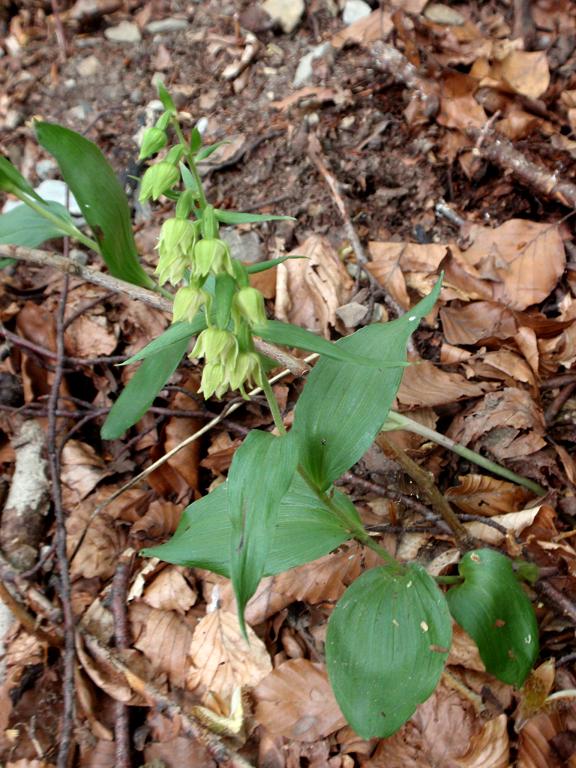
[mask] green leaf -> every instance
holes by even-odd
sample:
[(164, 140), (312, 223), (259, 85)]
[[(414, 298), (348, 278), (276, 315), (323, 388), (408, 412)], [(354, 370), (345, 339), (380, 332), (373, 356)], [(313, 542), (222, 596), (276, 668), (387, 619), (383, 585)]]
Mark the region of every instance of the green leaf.
[(222, 146), (230, 143), (230, 140), (223, 140), (210, 145), (200, 149), (195, 156), (194, 161), (198, 163), (206, 159), (210, 156)]
[[(48, 240), (61, 237), (67, 232), (45, 218), (23, 203), (4, 214), (0, 215), (0, 244), (11, 244), (31, 248), (35, 248)], [(65, 207), (55, 202), (46, 202), (42, 205), (49, 211), (67, 221), (71, 225), (75, 224)]]
[(230, 320), (232, 306), (234, 295), (236, 291), (236, 281), (232, 276), (227, 273), (219, 273), (215, 279), (215, 317), (218, 328), (222, 329), (226, 329)]
[(6, 158), (0, 155), (0, 190), (14, 194), (19, 193), (30, 196), (40, 202), (44, 202), (42, 200), (32, 187), (24, 178), (10, 161)]
[(57, 161), (64, 179), (78, 203), (85, 219), (91, 228), (99, 245), (102, 256), (112, 275), (125, 281), (145, 287), (153, 287), (154, 283), (141, 266), (133, 235), (129, 208), (126, 196), (114, 172), (96, 145), (77, 133), (61, 126), (43, 122), (36, 122), (35, 127), (40, 144), (52, 154)]
[(202, 135), (195, 125), (191, 132), (189, 144), (190, 150), (193, 153), (197, 152), (201, 148), (202, 144)]
[(295, 218), (290, 216), (285, 216), (261, 214), (257, 214), (245, 213), (227, 210), (215, 209), (215, 215), (219, 222), (228, 225), (235, 225), (247, 223), (259, 223), (273, 221), (295, 220)]
[(299, 255), (286, 255), (278, 258), (250, 265), (245, 265), (246, 271), (251, 274), (262, 272), (275, 267), (290, 259), (301, 259), (308, 258), (307, 256)]
[(432, 310), (440, 289), (440, 279), (432, 293), (411, 310), (397, 320), (384, 324), (372, 324), (337, 342), (335, 346), (341, 351), (356, 358), (370, 357), (375, 365), (371, 367), (347, 361), (341, 362), (322, 357), (310, 374), (296, 406), (293, 430), (298, 436), (300, 461), (309, 479), (323, 490), (360, 459), (370, 446), (384, 422), (401, 381), (402, 371), (398, 361), (406, 361), (406, 343), (422, 317)]
[(125, 366), (141, 360), (145, 360), (174, 345), (183, 342), (184, 340), (188, 343), (192, 337), (206, 328), (206, 322), (204, 312), (199, 312), (191, 323), (185, 322), (178, 322), (173, 324), (159, 336), (153, 340), (127, 360), (119, 365)]
[(188, 337), (163, 349), (154, 356), (144, 361), (124, 389), (112, 408), (101, 430), (101, 437), (105, 440), (119, 439), (125, 431), (141, 419), (153, 402), (159, 391), (163, 388), (178, 366), (188, 346)]
[(298, 460), (295, 442), (290, 433), (277, 437), (267, 432), (252, 430), (236, 451), (228, 474), (228, 509), (232, 527), (230, 563), (231, 578), (237, 602), (240, 625), (245, 633), (244, 610), (247, 602), (255, 592), (265, 570), (270, 543), (273, 536), (281, 500), (286, 495), (295, 472)]
[(396, 362), (383, 362), (368, 356), (356, 355), (350, 351), (346, 351), (340, 344), (336, 344), (301, 327), (275, 320), (268, 320), (265, 326), (256, 326), (253, 330), (254, 334), (269, 342), (286, 346), (295, 347), (320, 354), (335, 360), (358, 365), (381, 368), (388, 368), (405, 367), (409, 364), (404, 361)]
[[(186, 165), (182, 162), (179, 162), (179, 167), (183, 183), (186, 189), (190, 190), (197, 195), (199, 194), (199, 190), (197, 182), (194, 176)], [(180, 196), (178, 194), (173, 198), (175, 199)]]
[(171, 114), (176, 116), (177, 111), (174, 103), (169, 93), (162, 82), (158, 81), (157, 87), (158, 93), (159, 98), (163, 105), (165, 110)]
[(2, 270), (17, 263), (17, 259), (7, 258), (0, 258), (0, 270)]
[(486, 548), (466, 553), (459, 564), (459, 571), (465, 582), (450, 589), (446, 595), (451, 613), (457, 622), (476, 642), (487, 671), (503, 682), (521, 687), (537, 658), (539, 650), (537, 622), (531, 603), (518, 581), (510, 560), (498, 552)]
[[(267, 555), (263, 576), (274, 575), (319, 558), (336, 548), (350, 538), (349, 530), (339, 522), (296, 472), (288, 491), (280, 503), (274, 531), (270, 538), (270, 548)], [(204, 568), (227, 577), (230, 577), (230, 558), (232, 534), (231, 523), (228, 511), (227, 483), (223, 483), (209, 494), (186, 508), (174, 536), (165, 544), (145, 549), (140, 553), (146, 556), (157, 557), (167, 562), (188, 567)], [(339, 491), (334, 491), (334, 500), (344, 497)]]
[(366, 571), (350, 586), (333, 611), (328, 624), (326, 647), (327, 668), (335, 695), (342, 712), (356, 733), (363, 739), (390, 737), (409, 719), (418, 705), (430, 696), (439, 682), (449, 650), (452, 632), (450, 616), (444, 596), (428, 573), (419, 565), (413, 565), (397, 573), (386, 566)]

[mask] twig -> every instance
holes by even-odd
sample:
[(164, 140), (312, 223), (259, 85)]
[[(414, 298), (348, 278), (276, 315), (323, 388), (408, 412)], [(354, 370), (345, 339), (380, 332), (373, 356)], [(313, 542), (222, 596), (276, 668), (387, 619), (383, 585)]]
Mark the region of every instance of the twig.
[(56, 323), (56, 348), (57, 354), (56, 369), (48, 403), (48, 456), (52, 486), (52, 495), (56, 527), (55, 537), (56, 545), (56, 554), (60, 579), (60, 594), (64, 621), (63, 688), (63, 709), (57, 763), (57, 768), (68, 768), (69, 755), (72, 744), (75, 709), (74, 690), (75, 651), (74, 622), (71, 600), (71, 585), (68, 559), (66, 549), (66, 532), (60, 476), (60, 454), (57, 443), (57, 418), (56, 413), (63, 376), (64, 338), (64, 320), (69, 282), (69, 277), (66, 273), (63, 278), (63, 283)]
[(44, 642), (53, 647), (62, 647), (63, 643), (62, 637), (48, 633), (38, 626), (38, 622), (12, 594), (1, 580), (0, 583), (0, 599), (12, 612), (14, 616), (27, 633), (37, 638), (39, 641)]
[(392, 453), (397, 461), (404, 470), (421, 489), (428, 498), (433, 507), (451, 529), (459, 545), (466, 549), (472, 548), (476, 545), (473, 539), (452, 509), (446, 498), (442, 495), (429, 474), (408, 456), (406, 452), (400, 449), (380, 433), (376, 441), (384, 450)]
[(535, 35), (535, 26), (531, 11), (532, 0), (514, 0), (514, 11), (513, 38), (520, 38), (523, 42), (524, 46), (524, 50), (528, 51), (532, 49)]
[[(126, 599), (130, 575), (130, 568), (134, 551), (129, 548), (122, 556), (116, 567), (111, 589), (111, 610), (113, 615), (115, 644), (118, 650), (124, 650), (129, 648), (129, 631), (126, 607)], [(129, 717), (129, 709), (122, 701), (115, 701), (115, 763), (116, 768), (131, 768)]]
[(111, 666), (123, 675), (129, 685), (133, 690), (154, 703), (165, 714), (171, 718), (177, 718), (181, 721), (183, 732), (188, 736), (200, 742), (208, 751), (217, 763), (235, 768), (251, 768), (250, 764), (226, 745), (217, 734), (210, 731), (191, 714), (185, 711), (181, 706), (158, 690), (152, 683), (144, 680), (134, 672), (113, 652), (100, 643), (97, 638), (85, 631), (80, 630), (86, 641), (89, 648), (91, 648)]
[[(52, 267), (68, 275), (76, 276), (87, 282), (105, 288), (114, 293), (122, 293), (135, 300), (141, 301), (147, 305), (166, 312), (171, 313), (172, 309), (171, 301), (152, 291), (118, 279), (112, 276), (82, 265), (56, 253), (10, 245), (0, 245), (0, 258), (10, 258), (42, 266)], [(266, 343), (265, 348), (260, 349), (261, 342), (256, 342), (255, 346), (260, 351), (283, 366), (290, 367), (290, 371), (295, 375), (301, 375), (302, 367), (302, 362), (285, 351), (277, 348), (273, 345)], [(108, 357), (110, 358), (96, 358), (90, 361), (79, 358), (65, 358), (69, 361), (79, 364), (95, 364), (95, 361), (102, 362), (123, 362), (126, 358)]]
[(394, 46), (378, 41), (371, 46), (371, 51), (376, 67), (387, 74), (391, 75), (395, 81), (403, 84), (415, 91), (416, 95), (423, 103), (425, 114), (429, 117), (433, 117), (437, 114), (440, 105), (439, 94), (439, 86), (436, 82), (423, 77), (418, 72), (417, 68)]
[(570, 382), (572, 383), (565, 384), (558, 394), (547, 407), (544, 414), (545, 421), (547, 424), (551, 424), (570, 397), (576, 388), (576, 382)]
[(60, 15), (58, 4), (58, 0), (51, 0), (51, 4), (55, 28), (57, 42), (59, 47), (59, 58), (61, 63), (64, 64), (67, 59), (67, 44), (64, 29)]
[(308, 156), (324, 179), (331, 192), (334, 202), (340, 214), (347, 234), (355, 254), (359, 270), (363, 269), (373, 287), (377, 287), (381, 292), (385, 302), (399, 317), (405, 312), (402, 308), (384, 289), (372, 274), (367, 270), (366, 266), (369, 262), (356, 231), (349, 216), (346, 205), (342, 196), (339, 182), (329, 170), (323, 157), (320, 142), (315, 134), (310, 134), (308, 142)]
[(576, 626), (576, 607), (571, 600), (560, 592), (548, 582), (541, 580), (535, 583), (535, 588), (539, 595), (548, 602), (558, 611), (563, 615), (569, 618), (572, 623)]

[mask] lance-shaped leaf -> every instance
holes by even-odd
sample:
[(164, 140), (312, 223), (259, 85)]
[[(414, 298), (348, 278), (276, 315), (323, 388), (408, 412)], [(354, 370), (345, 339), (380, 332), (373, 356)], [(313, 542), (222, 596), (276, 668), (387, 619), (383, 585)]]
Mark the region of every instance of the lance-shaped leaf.
[(493, 550), (483, 549), (467, 553), (462, 559), (459, 566), (460, 575), (464, 577), (464, 583), (450, 589), (447, 598), (450, 610), (456, 621), (475, 641), (487, 671), (502, 681), (519, 687), (523, 684), (536, 660), (539, 648), (537, 622), (531, 603), (514, 573), (511, 561), (505, 556)]
[(155, 284), (141, 266), (133, 235), (129, 208), (126, 196), (113, 170), (97, 146), (76, 132), (55, 124), (36, 122), (35, 127), (39, 143), (52, 154), (57, 161), (63, 177), (77, 201), (85, 219), (91, 228), (99, 245), (102, 256), (112, 275), (128, 282), (149, 288)]
[(141, 360), (144, 360), (155, 355), (159, 352), (177, 343), (188, 341), (195, 335), (206, 328), (206, 322), (204, 312), (199, 312), (192, 322), (179, 322), (172, 324), (169, 328), (123, 363), (121, 365), (128, 365)]
[(22, 194), (30, 196), (39, 202), (44, 202), (35, 191), (32, 187), (9, 160), (0, 155), (0, 190), (10, 193), (15, 194), (19, 193), (18, 196)]
[(232, 527), (230, 566), (231, 577), (237, 601), (240, 623), (244, 631), (244, 609), (249, 599), (254, 593), (265, 571), (269, 548), (276, 524), (281, 500), (287, 493), (296, 469), (298, 459), (295, 441), (290, 433), (278, 437), (266, 432), (252, 430), (235, 453), (228, 476), (228, 509)]
[(400, 383), (406, 356), (406, 344), (421, 318), (431, 311), (439, 293), (441, 281), (439, 280), (433, 291), (415, 307), (397, 320), (384, 324), (376, 323), (336, 342), (337, 349), (356, 358), (371, 358), (374, 366), (330, 360), (326, 355), (318, 362), (309, 376), (296, 407), (293, 429), (297, 436), (301, 463), (310, 480), (323, 490), (359, 460), (372, 443), (386, 418)]
[[(281, 501), (266, 560), (263, 576), (274, 575), (322, 557), (350, 538), (349, 528), (340, 522), (296, 472), (288, 491)], [(228, 487), (226, 483), (219, 486), (208, 495), (188, 506), (184, 511), (177, 530), (171, 539), (164, 544), (142, 550), (141, 554), (158, 558), (176, 565), (201, 568), (229, 577), (232, 529), (228, 509)], [(337, 503), (346, 499), (337, 489), (332, 500)]]
[[(35, 248), (50, 239), (63, 237), (67, 233), (65, 229), (58, 226), (27, 206), (23, 203), (4, 214), (0, 215), (0, 244), (9, 244), (31, 248)], [(58, 216), (73, 227), (74, 223), (65, 207), (55, 202), (46, 202), (42, 205), (51, 213)]]
[(145, 360), (124, 389), (112, 408), (101, 430), (101, 437), (106, 440), (119, 439), (125, 431), (141, 419), (153, 402), (156, 396), (165, 385), (178, 366), (188, 346), (188, 337), (161, 350), (155, 356)]
[(279, 215), (257, 214), (245, 213), (228, 210), (215, 209), (215, 213), (217, 220), (221, 223), (228, 225), (235, 225), (247, 223), (260, 223), (274, 221), (286, 221), (284, 220), (295, 221), (294, 217)]
[(365, 572), (350, 586), (335, 608), (329, 620), (326, 644), (326, 657), (329, 676), (340, 708), (355, 732), (364, 739), (389, 737), (409, 719), (418, 705), (430, 696), (439, 682), (451, 642), (451, 620), (446, 600), (434, 581), (422, 567), (415, 565), (405, 568), (380, 567)]

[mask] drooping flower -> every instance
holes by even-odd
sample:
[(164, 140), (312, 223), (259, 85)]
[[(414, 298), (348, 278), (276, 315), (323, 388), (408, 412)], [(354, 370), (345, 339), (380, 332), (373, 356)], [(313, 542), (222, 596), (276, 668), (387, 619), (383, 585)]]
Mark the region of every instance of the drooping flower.
[(248, 286), (239, 290), (234, 297), (234, 301), (237, 308), (240, 313), (251, 326), (261, 326), (266, 324), (267, 320), (264, 302), (264, 298), (261, 292), (255, 288)]
[(196, 235), (196, 230), (193, 222), (188, 219), (172, 218), (165, 221), (161, 229), (158, 246), (159, 260), (156, 270), (161, 285), (167, 282), (175, 285), (181, 281), (185, 273), (186, 269), (190, 269), (192, 264), (192, 256)]
[(180, 177), (180, 173), (177, 167), (171, 163), (164, 161), (160, 161), (146, 170), (142, 179), (139, 200), (143, 202), (150, 198), (156, 200), (163, 194), (176, 185)]

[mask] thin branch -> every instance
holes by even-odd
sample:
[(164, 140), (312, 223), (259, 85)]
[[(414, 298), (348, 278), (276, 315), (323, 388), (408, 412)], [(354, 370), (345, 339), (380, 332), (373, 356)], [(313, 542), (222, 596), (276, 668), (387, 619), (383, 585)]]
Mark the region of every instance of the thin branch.
[[(134, 553), (133, 549), (128, 549), (122, 556), (116, 567), (112, 583), (111, 598), (111, 610), (113, 615), (115, 644), (118, 650), (128, 649), (130, 644), (126, 602), (130, 573), (131, 564)], [(130, 741), (130, 726), (129, 710), (125, 703), (115, 700), (115, 723), (114, 727), (115, 737), (116, 758), (115, 763), (116, 768), (131, 768)]]

